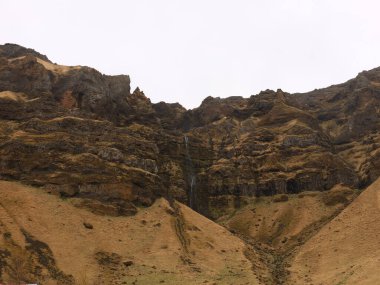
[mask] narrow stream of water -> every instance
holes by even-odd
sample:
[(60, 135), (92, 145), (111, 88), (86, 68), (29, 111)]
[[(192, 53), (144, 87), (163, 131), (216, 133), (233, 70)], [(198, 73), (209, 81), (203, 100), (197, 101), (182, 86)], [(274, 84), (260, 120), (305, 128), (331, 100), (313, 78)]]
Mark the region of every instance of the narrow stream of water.
[(189, 187), (188, 198), (189, 196), (189, 205), (192, 209), (196, 205), (194, 205), (196, 197), (196, 177), (191, 157), (189, 149), (189, 139), (185, 134), (184, 138), (185, 148), (185, 155), (186, 153), (185, 161), (185, 165), (187, 180)]

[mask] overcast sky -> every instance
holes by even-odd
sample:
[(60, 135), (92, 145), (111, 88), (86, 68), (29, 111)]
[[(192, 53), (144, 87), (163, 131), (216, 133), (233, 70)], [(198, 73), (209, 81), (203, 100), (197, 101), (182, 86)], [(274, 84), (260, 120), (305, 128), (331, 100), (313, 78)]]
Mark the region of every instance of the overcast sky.
[(106, 74), (130, 74), (133, 88), (139, 86), (152, 101), (178, 102), (188, 108), (197, 107), (206, 96), (224, 97), (237, 95), (247, 97), (266, 89), (280, 89), (290, 92), (303, 92), (345, 81), (355, 76), (358, 72), (380, 66), (380, 1), (374, 0), (211, 0), (103, 0), (61, 0), (0, 0), (0, 43), (10, 42), (33, 48), (46, 55), (54, 62), (66, 65), (85, 65), (93, 67)]

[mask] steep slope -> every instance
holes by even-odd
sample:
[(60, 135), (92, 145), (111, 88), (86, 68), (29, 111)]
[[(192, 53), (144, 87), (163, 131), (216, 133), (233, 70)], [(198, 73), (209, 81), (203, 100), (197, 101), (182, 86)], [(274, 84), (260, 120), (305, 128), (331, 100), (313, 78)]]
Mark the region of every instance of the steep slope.
[[(245, 244), (222, 227), (203, 217), (182, 204), (174, 203), (172, 208), (165, 199), (158, 199), (151, 208), (141, 210), (133, 217), (114, 217), (97, 215), (76, 206), (80, 203), (80, 199), (61, 199), (37, 189), (10, 182), (0, 182), (0, 254), (0, 281), (12, 280), (11, 267), (16, 263), (20, 278), (26, 278), (30, 282), (42, 282), (41, 284), (138, 284), (211, 284), (260, 284), (251, 269), (251, 262), (244, 256)], [(20, 259), (25, 262), (17, 263)]]
[(380, 68), (364, 72), (348, 82), (303, 94), (289, 94), (280, 90), (275, 91), (267, 90), (249, 98), (233, 97), (224, 99), (207, 97), (197, 109), (185, 110), (181, 105), (164, 103), (152, 104), (140, 89), (130, 92), (130, 76), (106, 76), (91, 68), (79, 66), (69, 67), (52, 63), (47, 57), (35, 51), (11, 44), (0, 46), (0, 152), (2, 159), (0, 166), (0, 178), (41, 186), (65, 196), (85, 197), (110, 204), (116, 214), (132, 214), (135, 206), (152, 204), (155, 199), (162, 196), (184, 202), (199, 212), (211, 216), (211, 205), (216, 205), (231, 195), (238, 207), (240, 197), (328, 190), (341, 183), (351, 188), (365, 187), (379, 176), (378, 159), (380, 144), (379, 126), (380, 94)]
[(291, 273), (290, 284), (348, 284), (380, 284), (380, 278), (378, 271), (380, 264), (380, 226), (379, 222), (380, 212), (380, 180), (378, 179), (370, 186), (352, 203), (335, 218), (321, 229), (317, 234), (301, 247), (299, 251), (295, 256), (290, 269)]
[(244, 199), (240, 201), (240, 209), (236, 210), (233, 204), (227, 205), (222, 209), (218, 207), (212, 210), (220, 217), (216, 221), (244, 240), (247, 244), (251, 244), (260, 255), (271, 277), (271, 280), (267, 280), (265, 284), (294, 284), (288, 281), (289, 272), (288, 267), (290, 266), (292, 257), (297, 250), (301, 246), (312, 237), (326, 224), (342, 211), (358, 194), (358, 192), (341, 185), (337, 185), (333, 189), (323, 192), (316, 191), (298, 194), (282, 194), (271, 197), (263, 197)]
[(336, 186), (332, 190), (324, 192), (310, 192), (303, 194), (293, 195), (278, 195), (273, 197), (262, 197), (253, 199), (250, 201), (245, 201), (243, 206), (238, 210), (220, 217), (217, 222), (222, 224), (232, 231), (253, 239), (257, 242), (266, 244), (276, 249), (280, 252), (285, 251), (297, 245), (309, 235), (314, 233), (322, 224), (327, 222), (335, 216), (347, 206), (357, 195), (358, 191), (354, 191), (349, 188), (340, 186)]
[[(363, 72), (345, 83), (301, 94), (267, 90), (250, 97), (206, 98), (198, 108), (187, 110), (179, 104), (152, 103), (139, 88), (131, 92), (129, 75), (107, 76), (89, 67), (57, 65), (36, 51), (12, 44), (0, 45), (0, 179), (21, 182), (38, 188), (29, 188), (13, 182), (0, 182), (0, 270), (2, 279), (37, 281), (48, 284), (137, 284), (165, 283), (170, 284), (348, 284), (376, 284), (377, 248), (378, 188), (380, 182), (376, 182), (340, 214), (362, 189), (378, 179), (380, 172), (380, 68)], [(216, 220), (235, 234), (201, 216), (198, 212)]]

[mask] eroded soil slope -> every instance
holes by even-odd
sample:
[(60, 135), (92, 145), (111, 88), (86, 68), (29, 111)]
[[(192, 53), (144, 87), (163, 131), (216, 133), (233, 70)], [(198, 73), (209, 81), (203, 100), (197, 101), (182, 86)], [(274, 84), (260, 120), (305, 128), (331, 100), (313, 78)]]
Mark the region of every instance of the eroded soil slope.
[(329, 223), (322, 228), (317, 234), (302, 246), (292, 262), (290, 284), (324, 284), (328, 285), (345, 284), (380, 284), (380, 278), (379, 272), (380, 262), (380, 181), (379, 179), (370, 186), (351, 204)]
[(294, 256), (304, 244), (320, 230), (325, 225), (335, 217), (358, 195), (359, 191), (351, 189), (342, 185), (338, 185), (329, 191), (321, 192), (316, 191), (290, 195), (277, 195), (273, 197), (263, 197), (247, 199), (240, 202), (244, 205), (238, 211), (232, 206), (225, 208), (225, 212), (216, 220), (253, 247), (259, 253), (261, 258), (265, 263), (269, 278), (265, 280), (265, 284), (292, 284), (289, 280), (290, 273), (288, 269)]
[(31, 282), (37, 281), (43, 284), (161, 284), (231, 284), (260, 284), (251, 268), (253, 264), (244, 256), (245, 244), (222, 227), (196, 213), (184, 205), (174, 202), (172, 207), (165, 199), (159, 199), (151, 207), (139, 210), (134, 217), (114, 217), (97, 215), (76, 206), (81, 201), (77, 199), (61, 199), (37, 189), (26, 187), (18, 183), (0, 182), (0, 265), (1, 281), (14, 280), (14, 266), (20, 279)]

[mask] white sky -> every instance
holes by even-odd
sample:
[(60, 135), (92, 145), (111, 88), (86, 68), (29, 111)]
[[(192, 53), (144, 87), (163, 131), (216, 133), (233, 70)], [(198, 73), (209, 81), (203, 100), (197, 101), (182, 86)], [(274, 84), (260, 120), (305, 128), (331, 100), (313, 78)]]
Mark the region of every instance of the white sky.
[(380, 0), (186, 0), (106, 0), (102, 1), (92, 0), (0, 0), (0, 43), (12, 42), (34, 49), (46, 55), (54, 62), (67, 65), (85, 65), (93, 67), (106, 74), (130, 74), (133, 88), (139, 86), (152, 101), (178, 102), (188, 108), (197, 107), (206, 96), (223, 97), (238, 95), (247, 97), (262, 90), (279, 88), (289, 92), (303, 92), (345, 81), (355, 76), (358, 72), (380, 66)]

